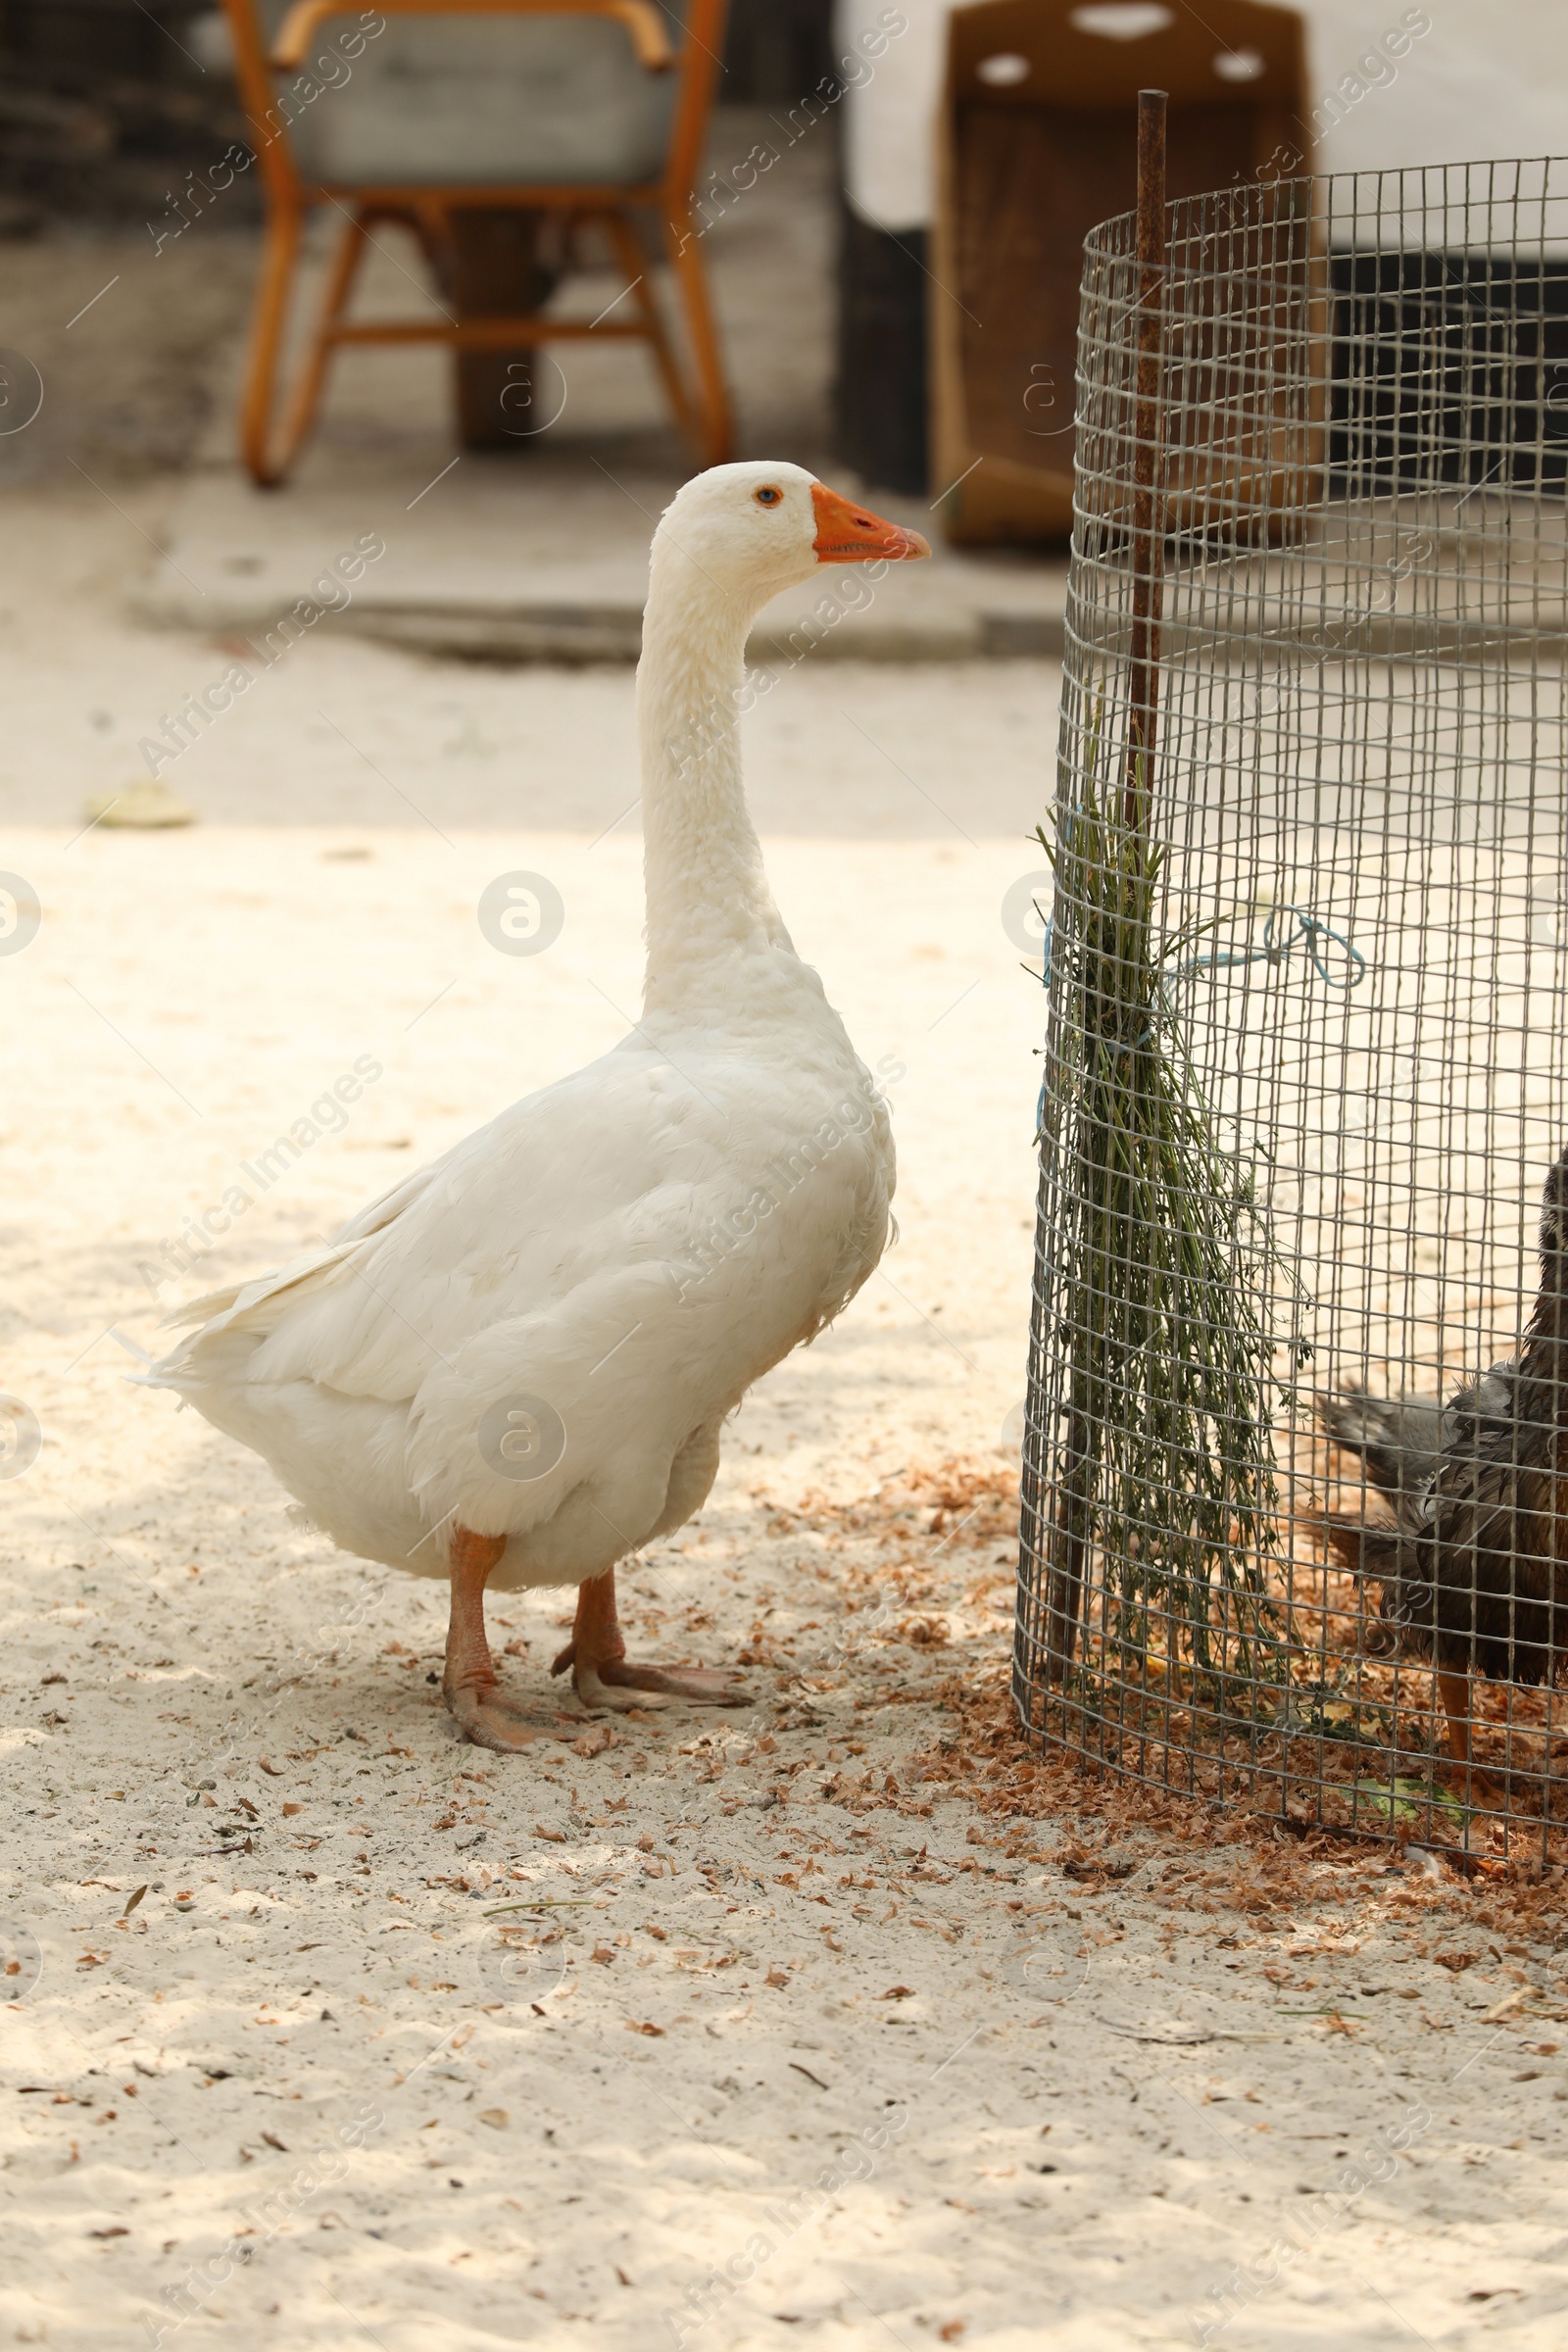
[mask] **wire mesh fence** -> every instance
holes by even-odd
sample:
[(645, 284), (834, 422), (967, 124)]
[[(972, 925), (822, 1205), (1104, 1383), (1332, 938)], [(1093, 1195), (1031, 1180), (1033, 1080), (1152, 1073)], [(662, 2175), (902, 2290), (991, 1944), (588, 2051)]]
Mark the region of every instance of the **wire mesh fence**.
[(1075, 523), (1047, 944), (1047, 1037), (1013, 1695), (1034, 1734), (1116, 1775), (1349, 1831), (1497, 1853), (1568, 1856), (1568, 167), (1561, 160), (1284, 181), (1141, 211), (1108, 222), (1087, 242), (1079, 344)]

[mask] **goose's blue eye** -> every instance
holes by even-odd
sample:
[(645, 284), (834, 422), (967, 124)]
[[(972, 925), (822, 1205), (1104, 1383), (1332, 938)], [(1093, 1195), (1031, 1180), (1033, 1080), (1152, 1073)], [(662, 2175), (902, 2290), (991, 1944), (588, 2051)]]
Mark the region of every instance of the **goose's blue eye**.
[(783, 493), (778, 487), (769, 485), (758, 489), (754, 494), (755, 501), (760, 506), (771, 508), (782, 502)]

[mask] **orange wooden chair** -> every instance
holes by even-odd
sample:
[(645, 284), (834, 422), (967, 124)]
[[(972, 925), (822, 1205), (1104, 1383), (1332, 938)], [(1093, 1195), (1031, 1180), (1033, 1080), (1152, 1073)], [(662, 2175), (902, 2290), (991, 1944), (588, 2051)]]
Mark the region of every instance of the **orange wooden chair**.
[[(443, 343), (462, 354), (528, 352), (536, 344), (595, 335), (647, 341), (679, 424), (705, 466), (730, 456), (733, 426), (703, 262), (693, 197), (719, 61), (727, 0), (655, 6), (653, 0), (381, 0), (366, 11), (329, 0), (226, 0), (241, 99), (252, 126), (269, 214), (240, 425), (243, 461), (259, 485), (280, 484), (312, 428), (330, 360), (345, 345)], [(605, 229), (627, 287), (599, 320), (459, 308), (457, 318), (351, 320), (348, 308), (371, 228), (382, 220), (411, 226), (447, 279), (465, 215), (531, 214), (567, 231), (591, 220)], [(338, 208), (344, 220), (315, 324), (291, 386), (280, 402), (276, 385), (307, 217), (322, 204)], [(652, 285), (646, 216), (656, 212), (691, 351), (690, 373), (677, 357)]]

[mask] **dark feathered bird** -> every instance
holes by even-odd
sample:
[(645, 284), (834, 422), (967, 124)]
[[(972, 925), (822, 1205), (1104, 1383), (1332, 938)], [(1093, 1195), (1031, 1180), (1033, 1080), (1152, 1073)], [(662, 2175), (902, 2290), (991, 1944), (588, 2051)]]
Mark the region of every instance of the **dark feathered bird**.
[(1419, 1396), (1381, 1400), (1353, 1388), (1319, 1400), (1322, 1425), (1334, 1442), (1359, 1454), (1396, 1516), (1393, 1527), (1368, 1525), (1344, 1513), (1327, 1513), (1323, 1523), (1332, 1552), (1347, 1569), (1381, 1581), (1383, 1612), (1400, 1645), (1434, 1661), (1454, 1755), (1468, 1762), (1471, 1673), (1501, 1681), (1549, 1685), (1568, 1664), (1568, 1153), (1566, 1150), (1546, 1177), (1540, 1236), (1542, 1282), (1517, 1356), (1494, 1366), (1446, 1401)]

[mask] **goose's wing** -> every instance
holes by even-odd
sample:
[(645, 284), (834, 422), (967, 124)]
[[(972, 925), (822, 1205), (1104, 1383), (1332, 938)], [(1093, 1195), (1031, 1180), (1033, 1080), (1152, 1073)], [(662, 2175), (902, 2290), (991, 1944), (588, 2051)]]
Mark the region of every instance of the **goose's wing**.
[(255, 1343), (248, 1377), (273, 1381), (306, 1378), (348, 1395), (409, 1399), (437, 1363), (489, 1324), (552, 1306), (607, 1263), (666, 1258), (690, 1221), (690, 1196), (703, 1181), (710, 1182), (729, 1121), (658, 1054), (616, 1052), (515, 1104), (361, 1213), (330, 1243), (270, 1275), (196, 1299), (178, 1318), (200, 1326), (157, 1370), (195, 1372), (203, 1346), (222, 1333), (247, 1333)]
[[(312, 1277), (323, 1277), (349, 1255), (354, 1245), (390, 1224), (436, 1180), (464, 1146), (458, 1145), (395, 1186), (342, 1226), (328, 1241), (265, 1275), (223, 1286), (173, 1307), (163, 1319), (168, 1327), (198, 1326), (203, 1337), (243, 1323), (268, 1302), (308, 1284)], [(182, 1354), (186, 1342), (173, 1355)]]

